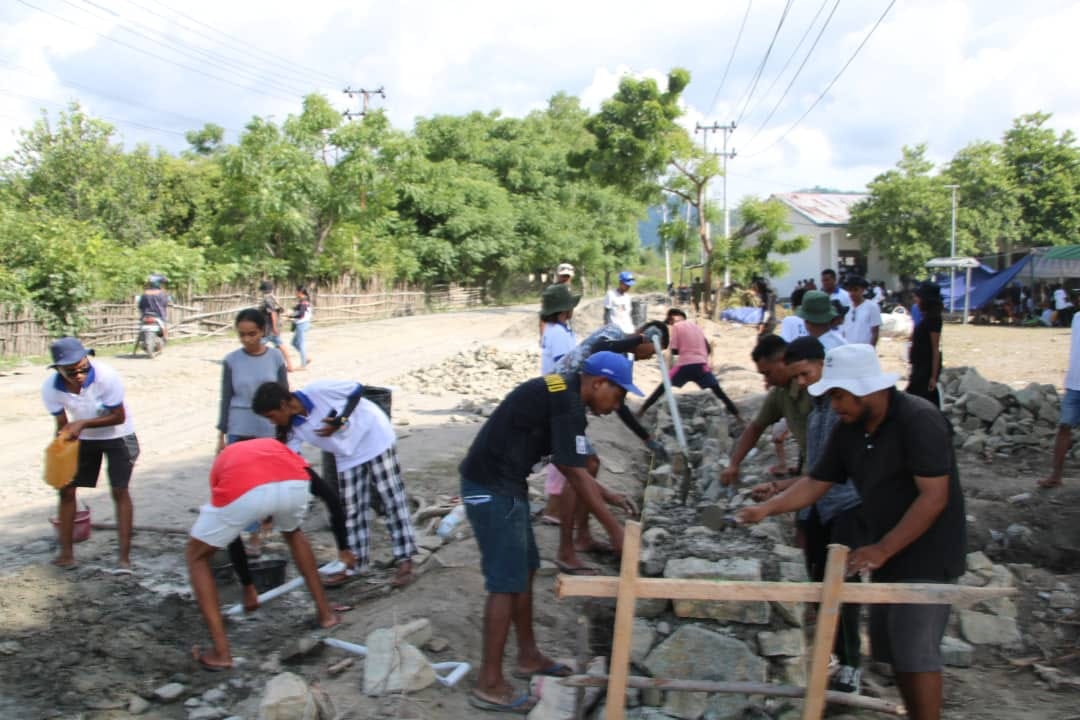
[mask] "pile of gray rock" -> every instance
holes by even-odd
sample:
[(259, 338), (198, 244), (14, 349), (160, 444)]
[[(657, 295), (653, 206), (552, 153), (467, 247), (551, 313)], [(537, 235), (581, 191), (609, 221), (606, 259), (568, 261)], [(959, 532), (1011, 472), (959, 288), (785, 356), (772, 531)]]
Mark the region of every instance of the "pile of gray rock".
[[(973, 366), (942, 369), (940, 384), (943, 390), (943, 409), (956, 429), (955, 442), (957, 447), (969, 452), (988, 454), (995, 453), (1012, 454), (1024, 448), (1042, 450), (1049, 449), (1053, 444), (1060, 413), (1060, 398), (1054, 385), (1031, 383), (1018, 390), (1006, 384), (984, 379)], [(1080, 458), (1080, 447), (1073, 450), (1073, 458)]]
[[(689, 449), (691, 488), (686, 505), (679, 501), (679, 487), (684, 477), (670, 417), (663, 408), (656, 413), (655, 426), (676, 461), (652, 470), (643, 500), (641, 574), (652, 577), (752, 581), (807, 581), (802, 551), (792, 545), (791, 518), (773, 518), (748, 529), (714, 521), (751, 502), (748, 487), (762, 478), (771, 458), (766, 453), (743, 462), (743, 484), (731, 494), (719, 485), (718, 474), (726, 465), (732, 445), (724, 412), (710, 392), (677, 395)], [(637, 600), (631, 659), (634, 673), (661, 678), (762, 682), (806, 686), (811, 638), (803, 603), (673, 601), (658, 599)], [(745, 717), (751, 707), (762, 717), (789, 719), (801, 716), (799, 702), (737, 695), (652, 690), (630, 691), (628, 717), (727, 720)], [(961, 667), (973, 664), (981, 647), (1014, 647), (1022, 645), (1015, 602), (1001, 599), (954, 613), (951, 628), (942, 646), (948, 664)], [(973, 586), (1011, 586), (1017, 581), (1009, 567), (992, 563), (982, 552), (968, 557), (968, 571), (960, 582)]]

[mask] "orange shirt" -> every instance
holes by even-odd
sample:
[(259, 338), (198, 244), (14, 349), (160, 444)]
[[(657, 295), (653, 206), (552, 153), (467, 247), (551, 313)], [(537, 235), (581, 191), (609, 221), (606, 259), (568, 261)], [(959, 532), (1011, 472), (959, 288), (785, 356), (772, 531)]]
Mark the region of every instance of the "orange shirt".
[(309, 480), (306, 460), (275, 439), (263, 438), (243, 441), (226, 446), (216, 458), (210, 471), (211, 503), (214, 507), (223, 507), (231, 503), (253, 488), (269, 483), (293, 480)]

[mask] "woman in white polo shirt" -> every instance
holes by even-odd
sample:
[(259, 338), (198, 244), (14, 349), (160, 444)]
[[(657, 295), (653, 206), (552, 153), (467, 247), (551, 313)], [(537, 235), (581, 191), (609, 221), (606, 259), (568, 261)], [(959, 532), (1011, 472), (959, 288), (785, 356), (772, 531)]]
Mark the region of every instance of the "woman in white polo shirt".
[(47, 411), (55, 417), (57, 434), (80, 440), (77, 471), (71, 483), (59, 490), (59, 553), (52, 563), (63, 568), (74, 568), (73, 535), (76, 507), (76, 488), (96, 488), (103, 458), (108, 457), (107, 470), (116, 513), (119, 548), (117, 573), (130, 574), (130, 553), (133, 507), (128, 488), (134, 463), (140, 453), (131, 418), (125, 407), (123, 383), (116, 371), (104, 363), (90, 361), (90, 353), (75, 337), (62, 337), (50, 346), (55, 372), (47, 377), (42, 388), (42, 399)]
[(297, 450), (304, 441), (334, 455), (338, 474), (339, 490), (346, 517), (345, 524), (348, 543), (357, 560), (357, 572), (366, 570), (369, 562), (369, 539), (368, 518), (372, 489), (378, 492), (385, 509), (385, 523), (392, 540), (392, 551), (398, 568), (391, 585), (401, 587), (414, 579), (411, 558), (417, 550), (396, 450), (396, 439), (387, 414), (371, 401), (362, 397), (363, 386), (355, 382), (324, 380), (311, 383), (293, 393), (278, 383), (263, 383), (255, 394), (251, 408), (278, 427), (278, 438)]

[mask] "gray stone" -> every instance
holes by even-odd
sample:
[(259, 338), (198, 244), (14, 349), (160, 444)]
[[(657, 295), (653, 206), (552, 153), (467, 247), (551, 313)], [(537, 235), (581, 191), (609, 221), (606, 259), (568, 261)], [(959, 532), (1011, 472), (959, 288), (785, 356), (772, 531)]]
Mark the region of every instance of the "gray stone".
[(22, 546), (21, 551), (24, 554), (30, 555), (43, 554), (51, 552), (53, 545), (50, 541), (42, 540), (36, 540), (28, 543)]
[(202, 698), (203, 701), (209, 704), (221, 703), (226, 700), (227, 696), (226, 692), (220, 688), (211, 688), (203, 693)]
[(974, 650), (974, 646), (958, 638), (946, 636), (942, 639), (940, 650), (944, 664), (953, 667), (969, 667), (973, 664)]
[(1013, 395), (1020, 406), (1030, 411), (1034, 411), (1043, 401), (1043, 395), (1038, 385), (1031, 382), (1028, 386), (1020, 390), (1015, 391)]
[(975, 453), (982, 452), (986, 444), (986, 436), (981, 432), (976, 432), (962, 441), (962, 450), (966, 452)]
[(162, 702), (171, 702), (176, 700), (185, 693), (186, 688), (183, 684), (175, 682), (171, 682), (154, 690), (154, 696)]
[(396, 639), (392, 629), (382, 628), (369, 633), (366, 641), (368, 653), (365, 658), (364, 675), (364, 693), (370, 695), (382, 695), (398, 691), (412, 692), (428, 687), (436, 682), (435, 672), (422, 652), (413, 645)]
[(1051, 593), (1049, 600), (1049, 606), (1053, 609), (1076, 609), (1078, 605), (1077, 595), (1071, 592), (1063, 590), (1056, 590)]
[(774, 632), (770, 631), (758, 632), (757, 637), (760, 654), (766, 657), (800, 657), (805, 651), (805, 639), (802, 629), (796, 628)]
[(285, 672), (274, 676), (268, 681), (259, 705), (258, 716), (259, 720), (319, 720), (318, 711), (307, 685), (303, 679), (293, 673)]
[[(760, 581), (762, 577), (761, 562), (756, 559), (726, 559), (718, 561), (710, 561), (699, 558), (682, 558), (669, 560), (664, 569), (664, 577), (676, 579), (683, 578), (746, 581)], [(698, 600), (675, 600), (674, 605), (675, 614), (680, 617), (708, 618), (724, 622), (737, 622), (749, 624), (767, 624), (769, 620), (769, 604), (762, 602), (714, 601)]]
[(424, 648), (432, 652), (439, 653), (445, 651), (449, 646), (449, 642), (445, 638), (439, 637), (433, 637), (425, 643)]
[(959, 610), (960, 627), (962, 634), (967, 641), (976, 645), (1016, 646), (1021, 644), (1021, 636), (1015, 619), (1007, 617), (992, 615), (969, 610)]
[(991, 425), (989, 432), (992, 436), (1003, 437), (1008, 434), (1008, 424), (1004, 415), (1000, 415)]
[(636, 616), (644, 618), (654, 618), (666, 613), (670, 606), (671, 600), (664, 598), (641, 598), (636, 601)]
[(139, 696), (136, 695), (131, 697), (128, 703), (128, 712), (132, 715), (139, 715), (150, 709), (152, 703)]
[(800, 628), (804, 626), (805, 622), (805, 604), (798, 602), (773, 602), (772, 606), (781, 616), (787, 624)]
[(1005, 403), (1008, 398), (1012, 396), (1012, 388), (1003, 383), (991, 381), (988, 388), (985, 392), (995, 399)]
[(416, 646), (423, 646), (431, 640), (433, 635), (432, 626), (430, 620), (426, 618), (419, 618), (406, 623), (395, 625), (392, 629), (398, 641), (410, 644)]
[(977, 551), (968, 554), (966, 557), (966, 565), (968, 570), (972, 572), (979, 573), (985, 572), (989, 573), (993, 567), (992, 561), (981, 551)]
[(656, 632), (651, 623), (644, 619), (635, 617), (633, 624), (631, 651), (631, 662), (636, 663), (641, 663), (649, 653), (656, 638)]
[(1034, 533), (1029, 527), (1019, 523), (1013, 523), (1006, 528), (1006, 534), (1010, 539), (1010, 541), (1021, 544), (1026, 544), (1030, 542), (1033, 537)]
[(783, 680), (785, 684), (794, 685), (800, 687), (806, 687), (807, 683), (807, 675), (806, 658), (802, 657), (792, 658), (781, 659), (781, 664), (783, 675)]
[(772, 550), (773, 554), (782, 560), (789, 561), (801, 561), (804, 556), (804, 552), (799, 548), (786, 545), (775, 545)]
[(969, 368), (961, 379), (957, 390), (959, 394), (975, 393), (984, 394), (988, 393), (991, 388), (991, 383), (980, 375), (974, 368)]
[(665, 544), (670, 540), (671, 534), (669, 531), (661, 527), (653, 527), (646, 530), (642, 533), (642, 542), (646, 545), (652, 545)]
[(662, 712), (671, 717), (683, 720), (697, 720), (703, 716), (707, 707), (709, 696), (706, 692), (667, 692), (665, 703), (662, 708)]
[(225, 710), (221, 708), (213, 706), (201, 706), (188, 712), (188, 720), (223, 720), (229, 713)]
[(693, 625), (684, 625), (650, 652), (642, 665), (655, 677), (724, 681), (750, 681), (765, 682), (768, 663), (753, 652), (740, 640)]
[(9, 656), (17, 654), (23, 650), (22, 646), (18, 641), (11, 640), (0, 642), (0, 655)]
[(777, 544), (784, 542), (782, 530), (778, 524), (774, 521), (767, 521), (751, 527), (750, 534), (753, 538), (768, 539)]
[(987, 395), (972, 392), (968, 394), (968, 399), (966, 403), (967, 412), (977, 417), (982, 421), (992, 423), (1000, 415), (1004, 408), (1000, 402)]
[[(671, 488), (654, 485), (649, 485), (645, 490), (643, 497), (643, 504), (648, 505), (653, 504), (662, 505), (674, 498), (675, 494), (675, 490)], [(668, 468), (670, 474), (670, 466), (662, 466)], [(652, 471), (655, 474), (657, 470)]]
[(805, 564), (802, 562), (779, 562), (780, 580), (786, 582), (807, 582), (809, 579), (807, 573)]
[(959, 423), (962, 429), (968, 432), (973, 432), (983, 428), (983, 422), (973, 415), (968, 415)]

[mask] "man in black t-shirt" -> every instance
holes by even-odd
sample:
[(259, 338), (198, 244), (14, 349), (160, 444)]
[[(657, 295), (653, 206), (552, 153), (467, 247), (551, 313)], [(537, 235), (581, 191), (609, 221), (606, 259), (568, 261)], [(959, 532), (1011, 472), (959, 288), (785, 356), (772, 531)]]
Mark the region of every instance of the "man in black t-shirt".
[(587, 409), (598, 415), (609, 414), (620, 406), (627, 391), (642, 395), (632, 381), (632, 364), (626, 357), (606, 350), (588, 356), (579, 374), (549, 375), (523, 382), (502, 401), (479, 432), (460, 467), (461, 496), (480, 549), (487, 596), (483, 625), (483, 656), (476, 684), (468, 699), (471, 704), (481, 709), (526, 714), (538, 701), (527, 693), (517, 693), (502, 674), (502, 658), (511, 623), (515, 626), (518, 648), (515, 677), (527, 680), (532, 675), (568, 676), (571, 669), (546, 657), (537, 646), (532, 625), (532, 584), (539, 557), (530, 521), (527, 478), (534, 464), (547, 455), (609, 535), (613, 549), (621, 552), (623, 528), (609, 510), (586, 467), (593, 450), (585, 434)]
[[(882, 373), (873, 347), (854, 343), (834, 349), (827, 353), (822, 379), (808, 388), (814, 397), (828, 393), (839, 420), (823, 455), (808, 475), (782, 494), (736, 514), (740, 523), (753, 523), (774, 514), (792, 511), (812, 504), (834, 485), (851, 477), (863, 500), (862, 513), (871, 544), (855, 549), (848, 558), (848, 573), (872, 573), (873, 582), (951, 582), (965, 571), (966, 521), (951, 433), (943, 415), (929, 401), (895, 390), (896, 375)], [(892, 664), (909, 716), (916, 720), (938, 720), (943, 702), (940, 645), (948, 619), (949, 605), (875, 605), (870, 610), (870, 637), (874, 659)]]

